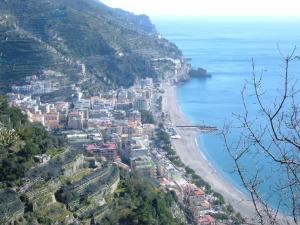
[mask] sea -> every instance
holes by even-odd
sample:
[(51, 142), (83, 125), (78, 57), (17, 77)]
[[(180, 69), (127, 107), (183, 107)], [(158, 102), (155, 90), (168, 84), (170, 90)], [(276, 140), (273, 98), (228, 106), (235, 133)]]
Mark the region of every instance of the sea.
[[(159, 32), (166, 38), (178, 46), (182, 51), (185, 58), (195, 67), (201, 67), (207, 69), (212, 76), (208, 78), (193, 78), (186, 82), (179, 85), (177, 93), (177, 102), (186, 117), (196, 124), (216, 126), (220, 129), (229, 124), (235, 128), (239, 126), (237, 119), (238, 115), (245, 115), (241, 93), (246, 84), (245, 98), (251, 119), (256, 119), (257, 128), (265, 121), (258, 111), (258, 106), (255, 102), (250, 84), (253, 76), (253, 62), (255, 66), (255, 73), (262, 76), (262, 88), (264, 92), (264, 104), (271, 107), (274, 100), (279, 98), (279, 94), (283, 87), (284, 63), (283, 58), (292, 53), (296, 45), (295, 55), (300, 55), (300, 18), (240, 18), (236, 17), (228, 18), (217, 17), (219, 18), (193, 18), (189, 19), (171, 18), (156, 18), (154, 22)], [(245, 158), (241, 160), (241, 165), (248, 180), (259, 170), (262, 183), (258, 188), (263, 197), (272, 207), (276, 209), (284, 194), (276, 185), (284, 181), (285, 177), (282, 170), (265, 157), (258, 154), (250, 154)], [(199, 134), (196, 140), (203, 154), (209, 162), (222, 176), (247, 195), (248, 194), (235, 170), (234, 163), (225, 147), (224, 137), (217, 133)], [(295, 87), (300, 89), (300, 83), (296, 81), (300, 76), (300, 60), (294, 60), (290, 66), (290, 80), (295, 83)], [(241, 132), (233, 128), (231, 133), (228, 137), (228, 142), (234, 147), (238, 142)], [(288, 214), (291, 208), (289, 200), (285, 200), (284, 204), (280, 204), (280, 211)]]

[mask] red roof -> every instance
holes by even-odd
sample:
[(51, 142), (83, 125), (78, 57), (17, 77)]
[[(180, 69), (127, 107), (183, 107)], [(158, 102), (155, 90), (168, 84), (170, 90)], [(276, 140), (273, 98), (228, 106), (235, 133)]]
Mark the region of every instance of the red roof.
[(115, 143), (105, 143), (107, 144), (103, 144), (102, 148), (104, 148), (108, 150), (115, 150), (117, 148)]
[(86, 150), (90, 151), (95, 150), (98, 148), (96, 144), (89, 144), (87, 145), (86, 146)]

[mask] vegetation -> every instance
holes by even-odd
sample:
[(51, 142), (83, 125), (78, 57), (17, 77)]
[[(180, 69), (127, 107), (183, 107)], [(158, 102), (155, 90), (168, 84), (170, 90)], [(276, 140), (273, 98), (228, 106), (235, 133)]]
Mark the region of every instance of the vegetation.
[(93, 196), (101, 196), (112, 183), (116, 182), (119, 176), (119, 172), (118, 168), (109, 166), (108, 167), (97, 170), (85, 176), (80, 180), (67, 185), (62, 187), (56, 194), (56, 199), (61, 202), (65, 204), (70, 211), (76, 211), (80, 210), (86, 212), (86, 210), (82, 210), (82, 208), (87, 208), (88, 205), (93, 202)]
[(68, 220), (66, 219), (72, 216), (72, 213), (67, 210), (66, 209), (64, 205), (59, 203), (53, 203), (53, 204), (34, 213), (33, 214), (33, 218), (37, 218), (36, 219), (40, 225), (41, 224), (50, 225), (54, 223), (59, 224), (68, 224), (66, 221)]
[(156, 137), (159, 145), (167, 154), (168, 159), (175, 165), (179, 167), (184, 167), (184, 165), (181, 161), (175, 150), (173, 148), (171, 142), (170, 135), (165, 131), (164, 131), (163, 127), (160, 127), (158, 131), (156, 133)]
[[(199, 176), (196, 174), (194, 170), (193, 170), (189, 167), (185, 167), (185, 170), (187, 174), (191, 176), (192, 180), (198, 187), (203, 188), (204, 188), (207, 193), (211, 193), (212, 189), (211, 191), (211, 186)], [(222, 202), (223, 205), (224, 201), (224, 199)], [(221, 195), (220, 197), (223, 199), (223, 198)]]
[(5, 222), (10, 220), (13, 217), (23, 212), (24, 206), (23, 204), (16, 193), (14, 191), (10, 190), (0, 190), (0, 203), (1, 201), (0, 210), (0, 224), (5, 224)]
[(205, 181), (198, 175), (196, 174), (194, 170), (189, 167), (184, 165), (172, 147), (171, 143), (170, 136), (167, 132), (164, 131), (164, 127), (161, 123), (157, 132), (156, 137), (159, 144), (162, 148), (167, 154), (167, 156), (171, 162), (173, 162), (176, 166), (183, 167), (184, 167), (186, 172), (190, 177), (190, 178), (194, 184), (200, 188), (204, 189), (207, 194), (211, 194), (215, 199), (212, 203), (216, 206), (220, 206), (224, 209), (224, 213), (220, 214), (214, 214), (215, 218), (218, 220), (225, 220), (229, 218), (235, 221), (235, 225), (242, 224), (245, 222), (244, 218), (238, 213), (236, 214), (233, 209), (231, 205), (224, 205), (226, 204), (223, 196), (217, 192), (213, 191), (210, 185)]
[[(13, 199), (9, 202), (12, 209), (0, 208), (5, 216), (16, 215), (18, 213), (23, 214), (16, 222), (16, 224), (52, 224), (55, 222), (65, 223), (66, 219), (74, 216), (81, 221), (95, 217), (97, 222), (99, 215), (104, 214), (100, 224), (122, 224), (126, 225), (143, 224), (155, 224), (174, 225), (181, 224), (180, 220), (173, 217), (171, 209), (176, 203), (176, 198), (173, 193), (162, 190), (154, 183), (144, 179), (134, 174), (127, 174), (127, 172), (123, 172), (117, 192), (110, 197), (105, 197), (107, 205), (97, 205), (98, 199), (102, 197), (102, 190), (106, 189), (108, 181), (114, 177), (113, 172), (107, 173), (103, 170), (88, 174), (84, 176), (79, 180), (64, 184), (66, 185), (60, 188), (61, 183), (56, 180), (59, 176), (63, 176), (61, 172), (62, 165), (74, 160), (75, 152), (66, 153), (44, 165), (30, 169), (34, 165), (33, 156), (44, 153), (55, 155), (61, 152), (62, 141), (57, 137), (51, 136), (40, 124), (33, 124), (29, 122), (24, 114), (18, 109), (9, 106), (4, 97), (1, 97), (0, 103), (1, 127), (1, 154), (0, 169), (1, 181), (7, 185), (14, 186), (20, 184), (26, 173), (26, 178), (33, 180), (38, 177), (45, 178), (35, 183), (22, 197), (22, 204), (17, 193), (12, 192)], [(63, 203), (53, 202), (52, 195), (56, 192), (57, 199)], [(94, 179), (94, 175), (98, 175), (100, 179)], [(24, 203), (26, 209), (23, 215)], [(48, 205), (44, 209), (41, 205)], [(58, 192), (54, 191), (59, 188)]]
[(140, 110), (141, 116), (142, 125), (143, 124), (153, 124), (155, 123), (153, 115), (150, 111), (144, 110)]
[(98, 224), (105, 225), (136, 225), (140, 224), (147, 225), (178, 225), (182, 224), (179, 219), (173, 218), (171, 209), (176, 200), (174, 196), (171, 192), (165, 192), (149, 181), (142, 178), (134, 174), (128, 174), (126, 173), (121, 175), (121, 181), (119, 185), (119, 188), (112, 201), (110, 210), (104, 216)]
[(26, 116), (18, 109), (9, 106), (5, 98), (0, 96), (0, 122), (2, 127), (0, 131), (0, 182), (12, 185), (15, 184), (19, 184), (25, 173), (34, 165), (33, 156), (46, 153), (49, 151), (57, 151), (62, 148), (63, 144), (62, 138), (50, 135), (40, 124), (33, 124), (28, 121)]
[[(0, 47), (1, 51), (0, 64), (0, 91), (7, 92), (11, 83), (20, 83), (25, 76), (37, 74), (41, 74), (41, 70), (51, 70), (61, 72), (64, 76), (57, 78), (64, 87), (68, 84), (73, 84), (77, 82), (91, 91), (118, 85), (127, 86), (132, 85), (137, 77), (159, 76), (150, 63), (153, 58), (181, 58), (181, 53), (176, 46), (164, 39), (157, 39), (155, 28), (148, 17), (143, 15), (139, 16), (117, 9), (112, 9), (97, 1), (91, 0), (76, 0), (72, 1), (56, 0), (51, 1), (45, 0), (36, 1), (32, 0), (12, 0), (0, 2), (0, 23), (1, 38)], [(86, 64), (86, 78), (81, 72), (81, 63)], [(63, 97), (62, 93), (58, 92), (54, 94)]]

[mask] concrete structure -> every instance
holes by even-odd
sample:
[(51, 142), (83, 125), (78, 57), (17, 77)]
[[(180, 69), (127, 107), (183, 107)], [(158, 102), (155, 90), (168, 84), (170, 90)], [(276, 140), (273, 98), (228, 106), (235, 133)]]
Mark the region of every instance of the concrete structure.
[(60, 119), (59, 118), (59, 113), (57, 112), (48, 112), (50, 113), (46, 113), (44, 116), (45, 125), (48, 129), (52, 130), (53, 129), (59, 128), (60, 124), (59, 126)]
[(63, 174), (68, 177), (73, 175), (81, 168), (82, 168), (85, 162), (84, 156), (81, 154), (82, 155), (78, 155), (74, 160), (69, 163), (64, 165), (63, 168)]
[(109, 110), (105, 109), (100, 109), (102, 110), (89, 110), (89, 118), (92, 119), (96, 119), (107, 118), (111, 117), (111, 114)]
[(115, 105), (115, 109), (120, 110), (128, 111), (133, 108), (133, 104), (130, 102), (126, 103), (118, 103)]
[(142, 79), (140, 82), (142, 88), (148, 87), (152, 87), (153, 85), (153, 79), (151, 78), (144, 78), (146, 79)]
[(123, 110), (116, 110), (112, 113), (114, 114), (112, 115), (114, 119), (119, 120), (125, 120), (126, 116), (126, 112)]
[(30, 121), (34, 123), (39, 123), (43, 125), (44, 127), (45, 125), (45, 121), (44, 114), (43, 114), (39, 111), (38, 113), (32, 114), (29, 110), (27, 113), (29, 120)]
[(146, 135), (150, 138), (154, 137), (155, 129), (155, 125), (153, 124), (143, 124), (142, 130), (144, 135)]
[(33, 157), (34, 161), (40, 163), (45, 163), (49, 161), (51, 159), (48, 155), (44, 154), (42, 155), (37, 155)]
[(130, 112), (129, 111), (128, 120), (133, 122), (135, 121), (139, 123), (140, 125), (141, 123), (141, 113), (139, 111), (135, 110)]
[(86, 146), (86, 148), (87, 152), (91, 153), (95, 156), (100, 157), (104, 157), (108, 160), (111, 161), (115, 161), (117, 158), (117, 145), (114, 143), (106, 143), (99, 146), (95, 144), (91, 144)]
[(125, 90), (121, 90), (118, 94), (118, 101), (119, 103), (123, 103), (127, 101), (128, 97), (127, 91)]
[(148, 99), (143, 98), (139, 98), (135, 100), (133, 104), (133, 108), (136, 110), (149, 110), (150, 108), (150, 103)]
[(74, 107), (75, 111), (78, 111), (83, 113), (83, 117), (84, 119), (88, 119), (89, 117), (89, 111), (91, 108), (91, 103), (90, 99), (81, 99), (75, 102), (74, 103)]
[(153, 162), (149, 156), (140, 156), (142, 157), (132, 158), (131, 157), (131, 162), (130, 162), (132, 171), (133, 170), (135, 170), (147, 176), (154, 177), (152, 178), (157, 178), (157, 171), (155, 163)]
[(84, 125), (83, 114), (80, 112), (71, 112), (70, 114), (69, 112), (68, 119), (68, 128), (71, 129), (78, 130), (82, 130)]
[(138, 158), (140, 157), (149, 156), (149, 147), (148, 138), (146, 137), (131, 137), (131, 138), (126, 140), (122, 145), (121, 154), (122, 159), (126, 161), (130, 161), (132, 159)]

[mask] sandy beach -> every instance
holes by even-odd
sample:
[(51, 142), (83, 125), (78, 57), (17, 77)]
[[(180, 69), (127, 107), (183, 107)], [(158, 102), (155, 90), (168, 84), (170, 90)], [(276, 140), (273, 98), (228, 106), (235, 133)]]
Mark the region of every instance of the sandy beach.
[[(196, 139), (199, 134), (199, 130), (195, 128), (178, 128), (177, 126), (176, 131), (182, 137), (179, 139), (172, 139), (172, 144), (183, 163), (191, 168), (202, 178), (211, 185), (212, 189), (223, 196), (227, 204), (231, 204), (236, 212), (238, 212), (251, 224), (258, 224), (256, 211), (250, 198), (243, 193), (236, 187), (228, 181), (209, 163), (199, 147)], [(177, 86), (173, 86), (165, 83), (163, 87), (164, 90), (163, 111), (169, 114), (172, 125), (192, 125), (192, 122), (188, 120), (181, 110), (177, 103)], [(281, 213), (277, 213), (277, 222), (280, 224), (295, 224), (292, 218)]]
[[(200, 176), (207, 182), (211, 185), (212, 189), (219, 193), (223, 195), (226, 202), (231, 204), (237, 212), (240, 212), (246, 219), (255, 218), (255, 211), (251, 201), (241, 192), (235, 187), (221, 176), (209, 163), (199, 149), (196, 142), (196, 138), (200, 132), (194, 128), (177, 128), (176, 130), (181, 137), (181, 139), (176, 139), (172, 140), (173, 145), (177, 153), (181, 159), (183, 163), (191, 168)], [(163, 109), (165, 112), (169, 112), (170, 119), (173, 125), (186, 125), (191, 123), (184, 115), (181, 111), (177, 104), (176, 95), (176, 86), (171, 86), (165, 83), (164, 88), (165, 91), (164, 96)]]

